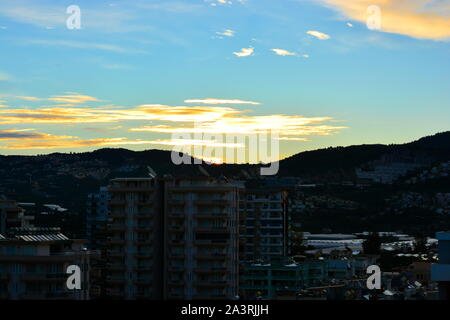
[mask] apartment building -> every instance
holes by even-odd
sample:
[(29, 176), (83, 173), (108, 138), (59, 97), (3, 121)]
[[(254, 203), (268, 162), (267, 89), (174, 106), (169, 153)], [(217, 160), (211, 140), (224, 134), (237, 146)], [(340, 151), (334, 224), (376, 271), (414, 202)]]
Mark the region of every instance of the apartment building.
[(108, 189), (110, 196), (109, 208), (110, 216), (108, 231), (110, 235), (107, 241), (108, 249), (106, 256), (108, 273), (107, 284), (108, 295), (114, 298), (133, 300), (138, 299), (160, 299), (162, 295), (163, 240), (162, 217), (163, 212), (161, 191), (156, 180), (147, 178), (130, 178), (128, 179), (113, 179)]
[(203, 177), (199, 178), (160, 178), (154, 179), (144, 178), (112, 180), (109, 190), (111, 195), (110, 206), (110, 223), (108, 228), (111, 233), (107, 258), (109, 274), (108, 285), (112, 297), (128, 299), (215, 299), (233, 298), (238, 294), (239, 216), (238, 204), (239, 188), (236, 184), (220, 179)]
[(101, 187), (98, 193), (93, 193), (88, 195), (88, 199), (86, 205), (86, 237), (88, 241), (89, 248), (98, 249), (102, 249), (106, 246), (107, 234), (106, 228), (109, 217), (109, 201), (110, 195), (107, 187)]
[(238, 296), (239, 274), (239, 185), (224, 179), (202, 177), (196, 178), (171, 179), (165, 181), (165, 232), (166, 236), (165, 249), (165, 261), (166, 259), (164, 297), (168, 299), (230, 299)]
[(286, 256), (288, 247), (288, 225), (289, 221), (288, 212), (288, 192), (282, 189), (272, 188), (254, 189), (248, 188), (243, 192), (240, 206), (241, 222), (244, 230), (241, 234), (242, 247), (244, 251), (241, 256), (243, 260), (248, 261), (266, 260), (275, 257)]
[(4, 197), (0, 196), (0, 233), (5, 234), (8, 229), (18, 227), (32, 227), (32, 222), (34, 218), (33, 216), (27, 216), (24, 209), (20, 207), (18, 203), (13, 200), (9, 200)]
[(258, 264), (246, 263), (244, 266), (245, 272), (242, 277), (241, 294), (246, 299), (254, 299), (258, 297), (266, 299), (286, 298), (288, 296), (295, 297), (303, 289), (323, 284), (328, 280), (327, 269), (327, 264), (323, 261), (305, 261), (293, 263), (279, 260), (266, 264)]
[[(17, 300), (89, 300), (89, 285), (92, 274), (91, 262), (99, 253), (87, 251), (84, 247), (84, 240), (72, 240), (63, 235), (58, 228), (10, 228), (6, 234), (0, 235), (0, 299)], [(71, 265), (78, 265), (81, 269), (81, 290), (68, 290), (66, 283), (68, 276), (67, 267)]]
[(438, 241), (438, 247), (439, 263), (432, 264), (431, 269), (431, 280), (438, 282), (439, 290), (439, 298), (442, 300), (450, 300), (450, 232), (439, 232), (435, 234)]

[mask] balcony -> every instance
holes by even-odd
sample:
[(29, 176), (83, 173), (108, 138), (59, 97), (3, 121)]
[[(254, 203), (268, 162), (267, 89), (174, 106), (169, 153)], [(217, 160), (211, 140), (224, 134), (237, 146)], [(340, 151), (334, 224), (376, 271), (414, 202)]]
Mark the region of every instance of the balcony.
[(207, 280), (205, 281), (196, 281), (195, 284), (196, 287), (200, 287), (215, 288), (222, 288), (227, 285), (227, 283), (226, 281), (218, 280)]
[(115, 212), (110, 214), (110, 218), (125, 218), (125, 216), (126, 216), (124, 212)]
[(183, 265), (170, 265), (168, 269), (169, 272), (177, 272), (175, 273), (183, 272), (185, 270)]
[(223, 199), (197, 199), (199, 200), (195, 200), (194, 203), (195, 205), (204, 206), (230, 206), (232, 203), (232, 201)]
[(108, 239), (108, 243), (114, 245), (123, 245), (125, 244), (125, 240), (123, 239)]
[(113, 264), (109, 266), (108, 267), (107, 269), (111, 271), (123, 271), (125, 270), (125, 266), (120, 264)]
[(181, 219), (185, 219), (186, 216), (185, 213), (181, 212), (173, 212), (169, 213), (169, 219), (175, 219), (179, 220)]
[(169, 245), (176, 246), (184, 246), (185, 242), (184, 240), (169, 240)]
[(123, 225), (118, 224), (116, 225), (111, 225), (107, 227), (107, 230), (113, 232), (121, 232), (125, 230), (126, 228), (126, 226), (122, 224)]
[(113, 199), (109, 201), (109, 204), (112, 206), (125, 206), (126, 204), (126, 200), (124, 199)]
[(153, 253), (141, 252), (143, 253), (136, 253), (135, 256), (137, 259), (153, 259), (154, 255)]
[(168, 282), (168, 286), (173, 287), (184, 287), (184, 280), (169, 280)]
[(154, 226), (150, 225), (139, 225), (135, 227), (134, 226), (134, 230), (138, 232), (148, 232), (152, 231), (152, 227)]
[(199, 260), (224, 260), (228, 258), (228, 255), (224, 253), (197, 253), (196, 255), (196, 259)]
[(113, 277), (109, 276), (108, 278), (107, 276), (107, 282), (113, 284), (122, 284), (126, 282), (125, 278), (123, 276), (121, 277)]
[(169, 232), (177, 233), (181, 233), (185, 231), (185, 227), (183, 226), (169, 226), (168, 229)]
[(207, 246), (222, 247), (229, 246), (230, 244), (228, 240), (222, 241), (201, 240), (200, 240), (195, 240), (194, 243), (195, 245), (202, 246)]
[(153, 219), (154, 213), (152, 212), (140, 212), (137, 214), (137, 218), (140, 219)]
[(225, 267), (200, 267), (202, 266), (195, 268), (195, 273), (198, 274), (219, 274), (223, 275), (227, 270), (227, 268)]
[(138, 279), (134, 281), (133, 280), (134, 284), (139, 285), (151, 285), (153, 284), (153, 280), (148, 278), (143, 278), (145, 279)]
[(124, 251), (109, 251), (107, 254), (108, 257), (115, 258), (123, 258), (126, 254), (126, 252)]
[(142, 265), (144, 266), (140, 266), (134, 267), (134, 269), (135, 271), (144, 273), (145, 271), (146, 275), (148, 273), (152, 273), (154, 269), (154, 267), (150, 265)]
[(149, 238), (147, 239), (139, 239), (134, 241), (135, 244), (138, 245), (152, 245), (153, 241), (153, 240)]
[(211, 213), (213, 212), (200, 212), (196, 214), (195, 217), (199, 219), (203, 218), (212, 219), (217, 219), (219, 218), (223, 219), (227, 219), (229, 218), (229, 214), (225, 212)]
[(112, 186), (109, 188), (109, 192), (112, 193), (133, 193), (142, 192), (149, 193), (154, 191), (154, 186), (130, 186), (122, 185), (118, 185), (116, 186)]
[(63, 273), (24, 273), (26, 274), (21, 274), (20, 277), (23, 281), (44, 282), (57, 282), (66, 281), (67, 277), (67, 274)]

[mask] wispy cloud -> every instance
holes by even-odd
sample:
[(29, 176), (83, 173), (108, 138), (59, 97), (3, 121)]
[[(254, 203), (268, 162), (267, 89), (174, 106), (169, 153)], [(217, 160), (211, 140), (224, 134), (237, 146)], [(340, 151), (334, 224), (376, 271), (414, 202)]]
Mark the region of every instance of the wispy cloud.
[[(83, 125), (83, 129), (106, 133), (115, 130), (122, 132), (165, 134), (183, 134), (220, 135), (232, 133), (236, 135), (251, 135), (270, 132), (279, 134), (279, 141), (294, 142), (306, 141), (306, 136), (321, 135), (333, 135), (347, 127), (330, 124), (334, 119), (327, 117), (307, 117), (292, 115), (275, 114), (262, 116), (250, 115), (251, 111), (232, 108), (224, 105), (258, 105), (258, 102), (235, 99), (217, 99), (207, 98), (186, 100), (185, 103), (208, 104), (215, 104), (219, 106), (171, 106), (155, 104), (146, 104), (129, 108), (109, 106), (87, 107), (49, 107), (31, 108), (23, 107), (17, 108), (9, 107), (0, 109), (0, 125), (47, 124), (60, 124)], [(111, 138), (81, 139), (76, 137), (53, 135), (49, 133), (41, 133), (31, 129), (0, 131), (0, 149), (62, 149), (79, 148), (92, 146), (137, 145), (190, 146), (211, 147), (242, 148), (240, 145), (212, 139), (197, 138), (191, 139), (163, 139), (151, 140), (147, 139)], [(99, 102), (97, 98), (77, 93), (67, 93), (63, 95), (56, 95), (49, 98), (35, 98), (41, 100), (47, 100), (58, 103), (77, 104), (89, 102)], [(85, 125), (94, 123), (98, 124), (111, 123), (117, 124), (105, 128)], [(134, 127), (130, 126), (130, 121), (135, 121), (140, 124)], [(21, 96), (33, 102), (35, 97)], [(143, 121), (147, 121), (148, 125), (141, 125)]]
[(153, 144), (152, 141), (140, 140), (131, 140), (127, 138), (100, 138), (96, 139), (60, 140), (51, 140), (29, 141), (17, 143), (11, 143), (0, 145), (0, 149), (17, 150), (22, 150), (27, 149), (31, 150), (42, 149), (68, 149), (88, 147), (113, 146), (141, 145), (149, 145)]
[(156, 145), (179, 146), (183, 146), (188, 145), (192, 146), (213, 147), (236, 148), (242, 148), (246, 146), (244, 144), (236, 143), (229, 143), (219, 142), (213, 139), (214, 140), (184, 139), (169, 139), (165, 140), (154, 140), (150, 142)]
[(132, 120), (138, 120), (147, 121), (155, 120), (162, 121), (183, 122), (212, 121), (226, 115), (235, 115), (242, 112), (233, 108), (221, 107), (198, 107), (176, 106), (150, 105), (142, 105), (134, 108), (124, 109), (93, 108), (81, 107), (74, 108), (66, 107), (47, 107), (35, 109), (20, 109), (10, 108), (0, 109), (0, 124), (37, 123), (57, 123), (61, 124), (68, 123), (107, 123)]
[(66, 139), (70, 139), (74, 137), (70, 136), (57, 136), (45, 133), (35, 132), (34, 133), (34, 129), (12, 129), (8, 130), (0, 130), (0, 140), (47, 140)]
[(208, 98), (204, 99), (196, 99), (186, 100), (183, 102), (190, 104), (194, 104), (198, 103), (203, 104), (223, 104), (244, 105), (259, 105), (262, 103), (251, 101), (247, 101), (236, 99), (219, 99)]
[(216, 32), (216, 34), (224, 37), (233, 37), (235, 35), (235, 31), (231, 29), (227, 29), (222, 32)]
[[(51, 29), (66, 28), (66, 21), (68, 16), (66, 12), (67, 3), (58, 3), (56, 2), (51, 4), (38, 1), (23, 0), (19, 1), (13, 0), (2, 0), (0, 3), (0, 16), (21, 23), (32, 25), (40, 28)], [(148, 25), (136, 25), (132, 22), (139, 17), (139, 9), (130, 7), (102, 6), (98, 8), (81, 6), (82, 12), (82, 29), (88, 29), (92, 31), (105, 33), (112, 32), (119, 33), (133, 31), (147, 31), (153, 29)]]
[(292, 52), (282, 49), (270, 49), (276, 54), (282, 56), (293, 56), (297, 55), (296, 53)]
[(331, 38), (329, 35), (319, 31), (311, 30), (306, 33), (321, 40), (327, 40)]
[(144, 50), (137, 50), (125, 48), (116, 45), (100, 43), (92, 42), (86, 42), (63, 40), (29, 40), (24, 42), (24, 44), (28, 44), (48, 46), (64, 47), (81, 49), (98, 50), (109, 51), (118, 53), (139, 54), (143, 54), (148, 53)]
[(95, 102), (99, 101), (97, 98), (86, 95), (79, 94), (75, 93), (70, 94), (54, 96), (50, 98), (47, 100), (52, 101), (60, 103), (65, 103), (73, 105), (80, 104), (82, 103), (95, 101)]
[(46, 100), (41, 98), (29, 96), (16, 96), (17, 99), (19, 99), (27, 101), (39, 101)]
[(12, 76), (6, 73), (2, 72), (0, 72), (0, 81), (8, 81), (12, 80)]
[(255, 49), (253, 48), (242, 48), (241, 51), (237, 52), (233, 52), (234, 55), (240, 57), (245, 57), (252, 56), (254, 53)]
[(332, 118), (326, 117), (311, 117), (311, 118), (296, 116), (277, 115), (263, 116), (238, 116), (234, 117), (222, 117), (214, 121), (204, 122), (196, 122), (196, 126), (170, 126), (166, 125), (144, 126), (130, 129), (130, 131), (139, 132), (168, 133), (186, 133), (195, 134), (199, 133), (210, 134), (225, 134), (229, 133), (245, 135), (269, 132), (277, 133), (285, 137), (295, 137), (311, 135), (330, 135), (346, 127), (341, 127), (322, 124), (325, 122), (332, 121)]
[(134, 5), (141, 9), (154, 10), (158, 10), (165, 11), (173, 13), (193, 13), (203, 8), (202, 4), (191, 2), (192, 3), (181, 1), (166, 1), (159, 1), (161, 2), (154, 1), (150, 2), (152, 3), (138, 2)]

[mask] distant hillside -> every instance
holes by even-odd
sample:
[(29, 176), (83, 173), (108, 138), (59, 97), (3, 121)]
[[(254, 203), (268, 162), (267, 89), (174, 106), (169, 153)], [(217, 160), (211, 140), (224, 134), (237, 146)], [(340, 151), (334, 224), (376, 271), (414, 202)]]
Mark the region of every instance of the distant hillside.
[(399, 145), (364, 145), (344, 147), (337, 147), (305, 152), (300, 153), (285, 159), (280, 162), (280, 175), (289, 176), (313, 176), (328, 173), (333, 173), (337, 174), (352, 171), (357, 167), (362, 165), (370, 161), (376, 160), (385, 154), (398, 153), (409, 153), (413, 155), (422, 155), (431, 157), (437, 161), (450, 159), (450, 131), (431, 136), (425, 137), (413, 142)]
[[(84, 199), (87, 193), (97, 190), (99, 186), (107, 184), (110, 179), (120, 177), (137, 177), (148, 176), (148, 165), (160, 175), (170, 174), (174, 176), (187, 175), (201, 175), (197, 165), (174, 165), (171, 160), (171, 151), (149, 150), (136, 152), (125, 149), (101, 149), (91, 152), (65, 154), (61, 153), (35, 156), (0, 156), (0, 194), (7, 194), (11, 197), (23, 201), (29, 201), (42, 199), (55, 202), (64, 200), (75, 205)], [(412, 157), (423, 156), (430, 157), (437, 162), (450, 159), (450, 132), (444, 132), (409, 143), (398, 145), (366, 145), (330, 148), (299, 153), (280, 162), (279, 176), (297, 176), (306, 180), (328, 182), (350, 180), (354, 178), (355, 168), (386, 155), (406, 153)], [(231, 178), (243, 178), (257, 175), (259, 171), (259, 165), (239, 165), (225, 164), (223, 165), (202, 165), (213, 176), (219, 176), (224, 175)]]

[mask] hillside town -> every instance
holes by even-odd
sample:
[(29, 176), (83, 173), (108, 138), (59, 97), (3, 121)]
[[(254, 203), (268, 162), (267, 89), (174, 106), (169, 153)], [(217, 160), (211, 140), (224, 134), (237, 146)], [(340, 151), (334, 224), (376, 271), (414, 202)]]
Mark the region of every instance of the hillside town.
[[(449, 162), (428, 165), (391, 167), (388, 180), (386, 169), (361, 177), (359, 169), (355, 168), (355, 181), (334, 181), (329, 184), (295, 177), (256, 177), (251, 169), (243, 169), (236, 177), (214, 176), (209, 167), (200, 167), (192, 174), (159, 174), (151, 168), (132, 162), (111, 166), (97, 159), (87, 161), (74, 154), (43, 156), (1, 160), (3, 164), (0, 174), (9, 178), (2, 180), (0, 204), (0, 298), (13, 300), (34, 299), (41, 300), (150, 299), (157, 300), (240, 299), (271, 300), (448, 300), (449, 251), (450, 207), (448, 184)], [(81, 266), (83, 286), (78, 290), (68, 290), (66, 269), (72, 265)], [(381, 269), (381, 286), (377, 289), (368, 288), (368, 268), (375, 265)], [(386, 186), (389, 191), (363, 215), (368, 205), (361, 200), (364, 193), (373, 201), (373, 195)], [(84, 190), (78, 190), (79, 196), (72, 194), (60, 198), (61, 184), (70, 182), (69, 190), (89, 186)], [(428, 220), (428, 227), (411, 226), (403, 219)], [(23, 190), (31, 191), (29, 199), (23, 196)]]

